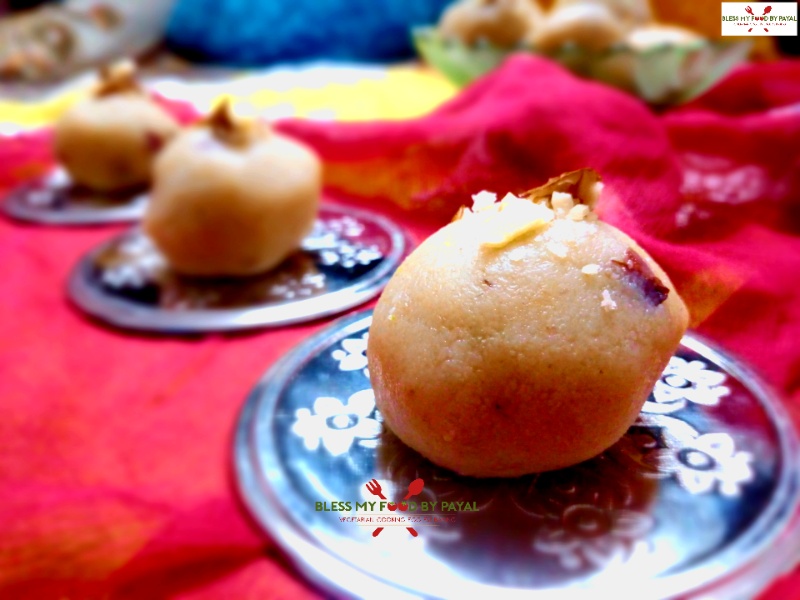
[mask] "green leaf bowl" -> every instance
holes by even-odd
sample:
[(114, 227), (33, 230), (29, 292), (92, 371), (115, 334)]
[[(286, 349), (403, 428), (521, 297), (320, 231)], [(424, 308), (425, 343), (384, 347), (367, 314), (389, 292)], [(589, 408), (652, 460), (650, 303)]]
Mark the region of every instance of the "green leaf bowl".
[(750, 42), (730, 42), (703, 40), (680, 45), (664, 44), (643, 50), (621, 45), (600, 53), (594, 53), (575, 46), (564, 46), (558, 52), (550, 54), (539, 53), (530, 48), (501, 49), (484, 42), (469, 46), (457, 40), (445, 39), (432, 27), (414, 29), (413, 38), (416, 49), (423, 60), (459, 87), (464, 86), (499, 66), (511, 53), (528, 52), (551, 58), (581, 76), (606, 83), (631, 93), (653, 105), (675, 105), (691, 100), (711, 87), (747, 57), (751, 46)]

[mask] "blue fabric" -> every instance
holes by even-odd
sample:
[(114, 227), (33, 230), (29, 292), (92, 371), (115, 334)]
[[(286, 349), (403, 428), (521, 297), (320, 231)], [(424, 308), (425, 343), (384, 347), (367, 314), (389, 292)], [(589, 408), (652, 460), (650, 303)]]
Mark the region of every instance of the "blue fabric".
[(453, 0), (178, 0), (168, 26), (167, 42), (172, 50), (194, 60), (237, 65), (255, 65), (315, 59), (337, 59), (380, 62), (408, 58), (414, 55), (409, 31), (416, 26), (436, 23), (443, 9)]

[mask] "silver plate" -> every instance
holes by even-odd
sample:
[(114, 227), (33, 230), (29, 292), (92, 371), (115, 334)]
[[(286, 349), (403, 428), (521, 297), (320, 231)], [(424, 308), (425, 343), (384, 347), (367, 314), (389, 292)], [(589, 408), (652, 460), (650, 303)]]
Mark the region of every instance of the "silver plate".
[[(383, 429), (369, 382), (366, 355), (370, 311), (343, 318), (282, 358), (251, 393), (242, 411), (235, 438), (234, 457), (240, 494), (259, 523), (286, 551), (311, 580), (338, 595), (368, 598), (466, 598), (485, 593), (496, 599), (527, 598), (580, 599), (750, 598), (796, 561), (800, 544), (798, 438), (779, 402), (748, 371), (693, 335), (686, 335), (635, 424), (618, 444), (597, 458), (568, 469), (513, 479), (479, 480), (461, 477), (432, 465)], [(424, 484), (417, 506), (406, 511), (360, 510), (357, 503), (380, 500), (365, 485), (374, 479), (389, 500), (402, 498), (410, 482), (420, 478)], [(468, 503), (476, 511), (421, 510), (423, 502)], [(377, 522), (400, 515), (409, 520)]]
[(86, 313), (116, 326), (165, 333), (183, 333), (220, 331), (283, 325), (308, 321), (339, 313), (363, 303), (378, 294), (402, 260), (406, 247), (405, 236), (399, 228), (386, 218), (366, 211), (324, 203), (312, 233), (304, 240), (302, 249), (270, 273), (255, 277), (208, 280), (181, 277), (173, 273), (148, 238), (137, 228), (114, 238), (86, 255), (74, 268), (68, 284), (68, 296)]
[(64, 169), (57, 167), (45, 176), (27, 182), (17, 187), (8, 194), (2, 207), (7, 215), (21, 221), (51, 225), (96, 225), (139, 221), (144, 214), (148, 198), (146, 193), (133, 192), (110, 195), (96, 192), (75, 186)]

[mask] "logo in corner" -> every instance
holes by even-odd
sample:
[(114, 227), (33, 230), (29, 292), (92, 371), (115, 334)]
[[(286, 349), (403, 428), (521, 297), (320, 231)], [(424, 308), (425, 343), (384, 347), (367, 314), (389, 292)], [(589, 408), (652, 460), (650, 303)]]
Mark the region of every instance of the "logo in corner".
[(798, 3), (794, 2), (752, 3), (746, 4), (742, 2), (721, 2), (721, 36), (797, 36)]

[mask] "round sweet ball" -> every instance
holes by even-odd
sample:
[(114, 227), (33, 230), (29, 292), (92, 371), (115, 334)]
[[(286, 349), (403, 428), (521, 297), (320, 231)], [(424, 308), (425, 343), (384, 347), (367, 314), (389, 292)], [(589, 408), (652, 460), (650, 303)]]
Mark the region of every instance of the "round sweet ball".
[(650, 0), (557, 0), (553, 5), (553, 11), (569, 6), (584, 4), (591, 4), (600, 5), (610, 10), (614, 16), (627, 26), (633, 26), (644, 25), (652, 22), (654, 18)]
[(592, 208), (600, 189), (593, 171), (584, 170), (564, 175), (522, 198), (510, 195), (497, 203), (492, 194), (479, 194), (472, 209), (461, 210), (460, 217), (428, 238), (404, 261), (387, 286), (375, 308), (368, 344), (369, 371), (379, 409), (386, 424), (403, 442), (434, 463), (463, 475), (481, 477), (510, 477), (568, 467), (598, 455), (620, 439), (635, 419), (687, 328), (688, 311), (665, 273), (631, 238), (612, 226), (597, 220)]
[(234, 118), (227, 103), (223, 103), (202, 123), (181, 133), (156, 160), (151, 198), (143, 222), (144, 229), (176, 272), (192, 276), (221, 277), (254, 275), (273, 269), (299, 248), (303, 239), (312, 229), (318, 210), (322, 186), (322, 163), (311, 149), (274, 131), (264, 122)]
[(54, 151), (57, 159), (76, 184), (101, 192), (116, 192), (145, 185), (151, 180), (154, 159), (162, 148), (178, 133), (180, 126), (173, 117), (151, 99), (136, 83), (132, 66), (124, 65), (102, 71), (99, 87), (87, 98), (71, 106), (54, 125)]
[(535, 0), (462, 0), (454, 4), (443, 13), (438, 26), (440, 34), (449, 39), (457, 39), (470, 46), (482, 40), (502, 48), (510, 48), (519, 44), (536, 29), (542, 18), (542, 11)]
[(606, 5), (592, 3), (579, 3), (553, 9), (546, 17), (541, 27), (537, 28), (526, 40), (535, 50), (547, 53), (557, 52), (566, 47), (575, 47), (592, 52), (604, 52), (623, 41), (628, 28)]

